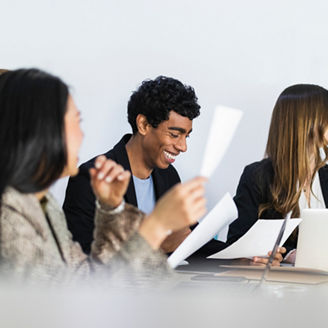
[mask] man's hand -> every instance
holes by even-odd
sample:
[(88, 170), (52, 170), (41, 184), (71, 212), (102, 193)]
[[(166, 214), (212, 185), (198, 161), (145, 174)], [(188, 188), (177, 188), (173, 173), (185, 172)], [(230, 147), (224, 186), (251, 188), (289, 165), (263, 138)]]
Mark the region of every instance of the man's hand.
[(99, 202), (113, 208), (119, 206), (122, 201), (127, 189), (131, 175), (129, 171), (125, 171), (122, 166), (111, 160), (102, 155), (98, 157), (95, 161), (95, 167), (89, 170), (91, 179), (91, 185), (96, 196)]

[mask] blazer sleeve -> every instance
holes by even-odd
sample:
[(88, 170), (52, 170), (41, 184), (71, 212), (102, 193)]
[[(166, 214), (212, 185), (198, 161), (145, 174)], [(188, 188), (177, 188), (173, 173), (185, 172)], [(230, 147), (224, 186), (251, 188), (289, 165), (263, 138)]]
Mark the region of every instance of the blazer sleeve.
[(73, 236), (74, 240), (79, 242), (83, 250), (86, 254), (90, 254), (91, 245), (93, 238), (95, 207), (95, 197), (90, 182), (89, 169), (89, 165), (82, 165), (78, 175), (69, 179), (64, 202), (63, 207), (66, 217), (67, 225)]
[(234, 222), (230, 224), (229, 229), (227, 241), (230, 244), (234, 242), (247, 232), (255, 223), (258, 219), (258, 208), (261, 202), (261, 193), (258, 184), (257, 176), (257, 172), (255, 168), (251, 165), (245, 168), (240, 179), (234, 199), (236, 205), (238, 210), (238, 218)]
[[(59, 258), (57, 248), (47, 242), (48, 235), (43, 232), (21, 213), (13, 209), (2, 209), (1, 218), (1, 251), (2, 267), (9, 274), (34, 280), (55, 283), (69, 282), (90, 277), (91, 273), (105, 272), (107, 276), (122, 269), (139, 273), (145, 271), (172, 272), (168, 266), (165, 255), (161, 251), (153, 250), (150, 246), (132, 226), (127, 229), (128, 233), (123, 235), (121, 222), (126, 222), (127, 218), (138, 223), (143, 216), (138, 210), (127, 207), (122, 213), (114, 215), (105, 215), (96, 211), (96, 222), (100, 225), (96, 229), (94, 243), (91, 256), (84, 254), (79, 244), (73, 241), (71, 234), (63, 223), (60, 228), (55, 231), (60, 234), (60, 241), (64, 256), (63, 262)], [(60, 222), (61, 217), (57, 217)]]
[(121, 263), (126, 267), (135, 272), (141, 272), (147, 270), (155, 270), (161, 273), (166, 272), (172, 272), (167, 263), (167, 258), (161, 250), (153, 250), (146, 240), (138, 233), (138, 228), (145, 214), (132, 205), (126, 203), (124, 211), (118, 214), (112, 215), (107, 214), (97, 209), (95, 219), (96, 227), (94, 233), (94, 240), (91, 251), (91, 257), (96, 263), (105, 265), (112, 264), (119, 268)]

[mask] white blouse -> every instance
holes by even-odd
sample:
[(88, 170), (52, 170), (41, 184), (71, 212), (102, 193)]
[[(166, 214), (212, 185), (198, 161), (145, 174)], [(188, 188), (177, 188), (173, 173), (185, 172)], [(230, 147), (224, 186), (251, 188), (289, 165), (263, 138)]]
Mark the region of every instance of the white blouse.
[(316, 172), (313, 182), (312, 187), (313, 194), (311, 191), (310, 196), (310, 206), (308, 206), (308, 204), (304, 191), (302, 191), (302, 192), (299, 199), (299, 206), (300, 210), (310, 208), (318, 208), (316, 209), (322, 208), (326, 208), (325, 203), (323, 196), (318, 172)]

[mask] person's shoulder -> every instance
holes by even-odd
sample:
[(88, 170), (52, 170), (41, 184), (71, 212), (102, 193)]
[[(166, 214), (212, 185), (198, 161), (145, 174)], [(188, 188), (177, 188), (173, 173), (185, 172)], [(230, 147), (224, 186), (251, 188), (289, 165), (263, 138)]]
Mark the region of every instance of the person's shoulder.
[(24, 208), (25, 206), (31, 202), (36, 201), (36, 197), (32, 194), (28, 194), (19, 192), (17, 189), (11, 187), (7, 187), (2, 195), (2, 202), (1, 200), (2, 205), (6, 205), (6, 206), (15, 208), (20, 210)]
[(245, 167), (240, 179), (240, 183), (245, 183), (250, 186), (251, 185), (258, 188), (263, 189), (263, 187), (270, 185), (274, 176), (274, 172), (271, 159), (265, 158), (263, 160), (251, 163)]
[(255, 175), (262, 174), (260, 175), (271, 174), (272, 171), (273, 173), (273, 168), (271, 159), (267, 158), (257, 161), (250, 164), (245, 167), (244, 172), (245, 173)]
[(1, 215), (9, 214), (9, 218), (12, 215), (9, 213), (16, 213), (30, 219), (34, 217), (34, 214), (40, 212), (40, 203), (34, 194), (28, 193), (22, 193), (15, 189), (11, 187), (7, 187), (2, 195), (1, 208)]

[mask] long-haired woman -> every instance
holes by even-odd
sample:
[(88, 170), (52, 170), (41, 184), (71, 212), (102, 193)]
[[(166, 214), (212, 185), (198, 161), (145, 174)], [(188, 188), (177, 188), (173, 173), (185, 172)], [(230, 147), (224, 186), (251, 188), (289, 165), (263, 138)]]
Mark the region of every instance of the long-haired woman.
[[(236, 195), (234, 199), (238, 208), (238, 219), (230, 225), (228, 236), (229, 243), (233, 242), (245, 234), (258, 219), (281, 219), (291, 212), (293, 217), (299, 217), (301, 208), (324, 208), (328, 206), (328, 168), (326, 164), (328, 157), (327, 145), (328, 141), (328, 91), (320, 86), (308, 84), (300, 84), (288, 87), (280, 95), (273, 110), (266, 150), (266, 157), (261, 161), (248, 165), (241, 176)], [(297, 236), (297, 231), (287, 241), (285, 245), (288, 251), (296, 248)], [(282, 261), (282, 256), (278, 254), (278, 260)], [(267, 260), (258, 258), (257, 261), (262, 262)]]
[(36, 69), (25, 69), (3, 73), (0, 78), (0, 194), (1, 198), (0, 215), (0, 254), (1, 264), (15, 273), (48, 281), (79, 276), (88, 276), (90, 272), (100, 267), (114, 267), (116, 259), (132, 267), (167, 270), (166, 257), (157, 249), (170, 232), (186, 227), (195, 222), (205, 211), (203, 179), (197, 178), (175, 187), (160, 200), (152, 213), (146, 217), (137, 209), (129, 205), (124, 205), (123, 198), (130, 176), (122, 167), (102, 156), (98, 157), (90, 173), (92, 186), (97, 198), (95, 220), (96, 224), (95, 237), (90, 258), (83, 253), (79, 244), (73, 241), (70, 233), (67, 229), (63, 212), (47, 189), (60, 177), (78, 174), (78, 153), (83, 137), (80, 127), (80, 114), (65, 83), (56, 77)]

